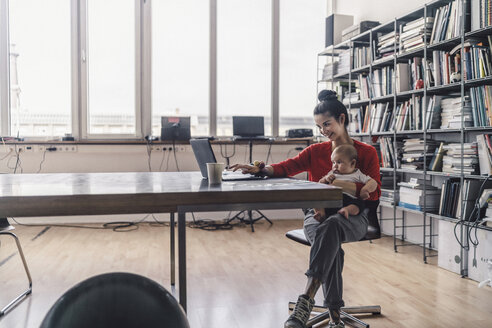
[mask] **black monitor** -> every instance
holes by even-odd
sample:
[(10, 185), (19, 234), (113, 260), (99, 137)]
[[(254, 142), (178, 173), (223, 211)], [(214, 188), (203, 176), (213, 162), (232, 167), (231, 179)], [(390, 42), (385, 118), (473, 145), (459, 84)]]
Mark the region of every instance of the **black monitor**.
[(233, 116), (233, 135), (239, 137), (259, 137), (264, 136), (264, 116)]
[(190, 138), (190, 117), (167, 116), (163, 116), (161, 119), (161, 140), (166, 141), (188, 141)]

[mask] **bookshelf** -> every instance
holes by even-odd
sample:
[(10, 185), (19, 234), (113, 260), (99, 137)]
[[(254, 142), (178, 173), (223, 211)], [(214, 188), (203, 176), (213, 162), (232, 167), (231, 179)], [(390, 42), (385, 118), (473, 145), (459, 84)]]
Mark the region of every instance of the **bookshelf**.
[[(473, 165), (476, 157), (467, 153), (477, 139), (477, 135), (492, 134), (492, 106), (483, 109), (486, 113), (479, 112), (479, 105), (473, 104), (472, 99), (483, 101), (474, 88), (480, 88), (485, 96), (487, 86), (492, 86), (492, 70), (471, 70), (475, 62), (492, 67), (492, 26), (484, 26), (471, 31), (471, 24), (472, 0), (435, 0), (387, 23), (382, 24), (337, 45), (332, 46), (318, 54), (318, 73), (323, 70), (320, 60), (332, 68), (323, 78), (318, 78), (317, 91), (326, 88), (334, 89), (349, 110), (351, 136), (374, 145), (384, 158), (382, 147), (390, 153), (388, 166), (381, 167), (381, 175), (391, 177), (394, 191), (399, 190), (398, 182), (407, 182), (412, 178), (420, 179), (422, 186), (422, 202), (420, 210), (400, 206), (396, 191), (392, 202), (381, 202), (380, 208), (392, 211), (394, 249), (412, 244), (405, 239), (407, 229), (421, 229), (422, 242), (413, 244), (422, 246), (422, 255), (424, 263), (432, 255), (437, 236), (436, 222), (443, 221), (454, 223), (459, 227), (459, 243), (464, 246), (461, 250), (461, 274), (466, 277), (467, 271), (468, 234), (470, 229), (480, 229), (492, 231), (491, 227), (478, 225), (465, 215), (468, 192), (463, 184), (477, 185), (488, 182), (487, 176), (468, 172)], [(442, 188), (447, 180), (453, 180), (458, 189), (449, 200), (461, 204), (452, 210), (457, 213), (452, 216), (442, 214), (440, 200), (439, 211), (435, 209), (436, 204), (429, 204), (429, 195)], [(400, 152), (404, 142), (410, 139), (422, 139), (422, 166), (418, 168), (402, 168), (405, 153)], [(433, 156), (427, 149), (434, 151), (442, 142), (447, 148), (446, 171), (434, 171), (428, 166)], [(349, 55), (349, 71), (337, 71), (337, 64)], [(409, 214), (420, 217), (421, 224), (409, 224), (407, 218)], [(358, 95), (354, 96), (349, 87), (356, 84)], [(478, 115), (484, 115), (484, 122), (480, 122)], [(435, 116), (439, 115), (439, 127)], [(475, 99), (470, 95), (477, 93)]]

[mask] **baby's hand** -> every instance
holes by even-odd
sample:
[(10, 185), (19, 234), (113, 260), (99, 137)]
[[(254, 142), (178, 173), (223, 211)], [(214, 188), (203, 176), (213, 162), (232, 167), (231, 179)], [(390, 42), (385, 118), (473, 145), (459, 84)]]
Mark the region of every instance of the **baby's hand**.
[(345, 207), (342, 208), (337, 212), (342, 215), (347, 219), (348, 219), (348, 214), (349, 216), (348, 209)]
[(363, 187), (360, 191), (360, 198), (363, 200), (365, 200), (369, 198), (370, 197), (369, 193), (370, 194), (368, 190)]
[(322, 183), (328, 184), (332, 184), (335, 179), (336, 179), (335, 175), (331, 174), (329, 175), (327, 175), (321, 179), (320, 180), (319, 182)]

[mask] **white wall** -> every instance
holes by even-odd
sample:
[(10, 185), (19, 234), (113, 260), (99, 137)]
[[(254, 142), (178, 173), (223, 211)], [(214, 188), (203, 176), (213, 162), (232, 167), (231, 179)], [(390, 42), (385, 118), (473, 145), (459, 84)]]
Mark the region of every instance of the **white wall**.
[(397, 17), (399, 17), (430, 2), (429, 0), (415, 0), (411, 1), (397, 0), (335, 0), (328, 0), (328, 14), (335, 13), (340, 14), (353, 15), (355, 24), (365, 20), (378, 21), (383, 24)]

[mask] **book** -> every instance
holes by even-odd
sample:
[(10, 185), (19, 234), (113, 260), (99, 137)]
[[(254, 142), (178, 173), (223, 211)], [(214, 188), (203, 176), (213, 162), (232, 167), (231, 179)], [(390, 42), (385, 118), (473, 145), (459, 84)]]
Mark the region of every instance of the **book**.
[(429, 164), (428, 169), (432, 171), (442, 171), (443, 158), (444, 152), (443, 145), (444, 147), (444, 142), (441, 142), (438, 148), (436, 148), (434, 155), (430, 163)]
[(478, 153), (480, 172), (481, 175), (488, 175), (492, 174), (492, 157), (486, 142), (486, 135), (482, 134), (479, 134), (476, 136), (478, 148)]

